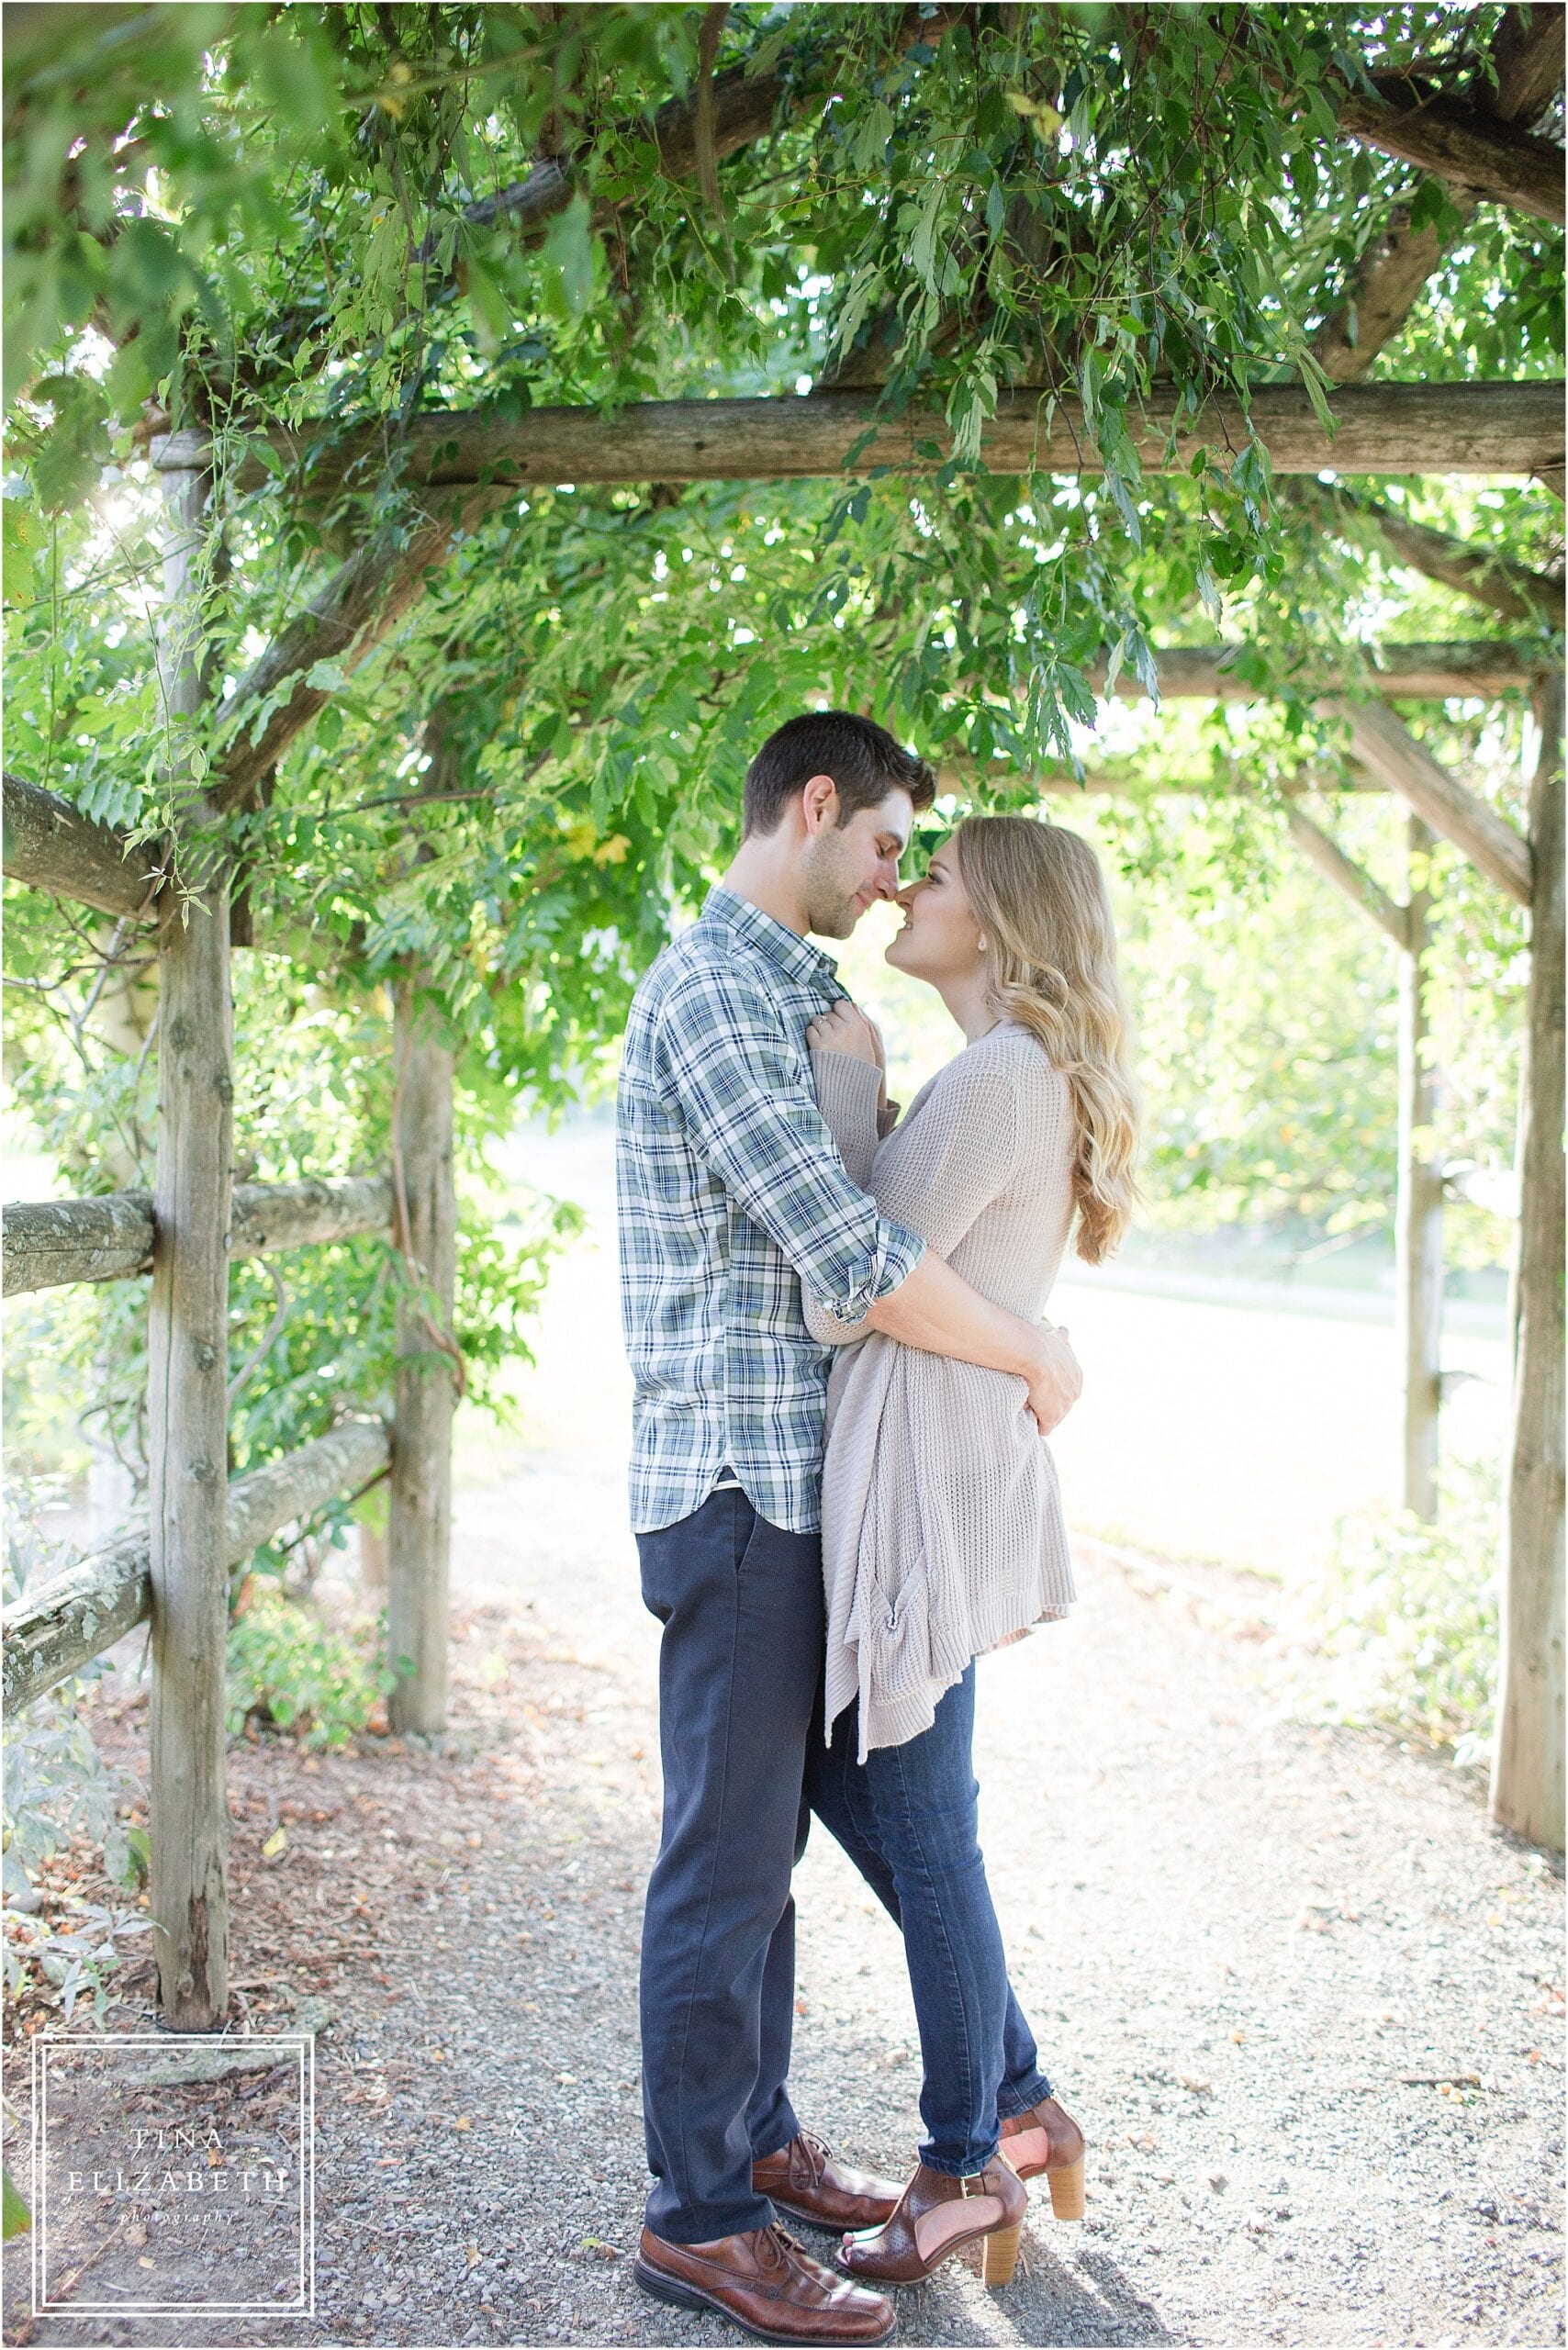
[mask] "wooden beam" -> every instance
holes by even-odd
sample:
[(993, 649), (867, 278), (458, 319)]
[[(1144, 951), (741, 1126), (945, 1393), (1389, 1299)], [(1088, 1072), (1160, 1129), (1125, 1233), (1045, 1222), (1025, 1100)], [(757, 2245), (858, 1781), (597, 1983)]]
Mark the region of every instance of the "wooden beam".
[(1380, 499), (1320, 484), (1297, 484), (1295, 497), (1319, 508), (1337, 526), (1361, 524), (1382, 540), (1394, 559), (1513, 621), (1543, 621), (1561, 632), (1564, 624), (1564, 580), (1539, 573), (1496, 548), (1476, 544), (1415, 520)]
[[(150, 1569), (152, 1593), (152, 1683), (150, 1713), (151, 1903), (163, 2020), (177, 2031), (221, 2029), (228, 2017), (227, 1579), (226, 1575), (228, 1263), (233, 1099), (229, 895), (225, 869), (217, 866), (184, 875), (184, 888), (162, 892), (159, 936), (159, 1093), (148, 1381)], [(164, 601), (159, 642), (160, 684), (165, 709), (177, 720), (196, 714), (205, 697), (196, 562), (210, 476), (195, 472), (165, 476)]]
[[(431, 572), (446, 561), (456, 542), (509, 502), (513, 490), (487, 487), (429, 502), (378, 527), (271, 645), (241, 681), (224, 711), (228, 746), (219, 755), (211, 789), (212, 803), (220, 811), (252, 802), (288, 745), (330, 699), (333, 688), (307, 681), (315, 663), (330, 659), (350, 673), (361, 664), (422, 593)], [(154, 443), (155, 464), (167, 461), (156, 453), (174, 444)]]
[[(150, 1616), (151, 1603), (148, 1539), (144, 1533), (130, 1533), (17, 1598), (4, 1613), (4, 1697), (6, 1707), (27, 1703), (81, 1669)], [(390, 1450), (387, 1428), (380, 1419), (354, 1420), (232, 1483), (229, 1488), (224, 1565), (233, 1572), (286, 1524), (308, 1517), (337, 1496), (355, 1494), (386, 1470)]]
[[(62, 1202), (20, 1203), (6, 1206), (0, 1229), (3, 1293), (7, 1296), (77, 1282), (93, 1282), (146, 1274), (152, 1270), (155, 1230), (151, 1192), (131, 1192)], [(277, 1184), (246, 1184), (233, 1188), (230, 1259), (252, 1258), (389, 1230), (392, 1196), (390, 1179), (378, 1175)]]
[(164, 877), (166, 850), (147, 843), (134, 849), (122, 833), (88, 818), (62, 796), (6, 772), (3, 786), (5, 876), (125, 920), (149, 912)]
[[(1460, 218), (1444, 242), (1432, 224), (1412, 230), (1406, 207), (1397, 207), (1364, 252), (1346, 297), (1319, 330), (1312, 348), (1324, 370), (1335, 382), (1357, 381), (1403, 325), (1446, 251), (1467, 229), (1473, 207), (1460, 201)], [(1515, 6), (1506, 11), (1493, 40), (1488, 62), (1495, 80), (1488, 82), (1484, 66), (1473, 76), (1464, 96), (1482, 114), (1529, 130), (1534, 127), (1562, 78), (1562, 8)]]
[(1345, 297), (1319, 327), (1312, 345), (1314, 356), (1335, 384), (1358, 381), (1402, 325), (1441, 259), (1446, 245), (1431, 224), (1412, 230), (1406, 207), (1397, 207), (1362, 255)]
[(1493, 39), (1490, 60), (1496, 84), (1490, 92), (1478, 75), (1472, 85), (1471, 95), (1503, 118), (1528, 129), (1537, 129), (1553, 98), (1563, 88), (1565, 11), (1560, 0), (1513, 0)]
[[(1509, 691), (1529, 691), (1541, 675), (1547, 660), (1539, 650), (1485, 639), (1448, 644), (1417, 643), (1353, 648), (1365, 666), (1358, 670), (1357, 683), (1368, 692), (1396, 699), (1488, 699)], [(1237, 666), (1243, 645), (1155, 648), (1162, 699), (1267, 699), (1270, 691), (1248, 681)], [(1293, 682), (1302, 692), (1330, 684), (1327, 659), (1319, 649), (1305, 652)], [(1114, 689), (1120, 699), (1142, 699), (1144, 688), (1135, 676), (1124, 668)], [(1097, 664), (1089, 674), (1096, 691), (1103, 691), (1105, 666)]]
[[(414, 416), (403, 444), (409, 482), (428, 487), (593, 485), (823, 477), (861, 473), (886, 466), (911, 475), (935, 470), (951, 453), (952, 431), (940, 414), (922, 411), (898, 418), (879, 411), (876, 395), (846, 392), (828, 398), (776, 397), (633, 403), (610, 415), (584, 408), (543, 408), (502, 417), (480, 408)], [(1259, 386), (1250, 392), (1249, 418), (1277, 473), (1529, 474), (1563, 463), (1563, 386), (1537, 382), (1348, 385), (1334, 396), (1335, 431), (1326, 433), (1301, 386)], [(1103, 465), (1077, 402), (1060, 401), (1050, 417), (1043, 392), (1005, 392), (981, 437), (981, 460), (994, 473), (1097, 473)], [(1128, 419), (1130, 437), (1147, 472), (1184, 471), (1204, 449), (1224, 457), (1248, 445), (1248, 419), (1234, 401), (1214, 398), (1195, 420), (1180, 412), (1174, 395), (1161, 395)], [(363, 427), (318, 453), (306, 495), (321, 495), (380, 445), (379, 428)], [(207, 448), (204, 434), (182, 431), (155, 445), (155, 464), (188, 465)], [(275, 429), (267, 438), (285, 458), (304, 456), (309, 438)], [(265, 477), (260, 459), (238, 456), (241, 481)]]
[(1529, 904), (1532, 886), (1530, 850), (1522, 837), (1477, 794), (1442, 767), (1396, 715), (1378, 703), (1340, 704), (1349, 726), (1353, 755), (1390, 785), (1435, 830), (1461, 848), (1483, 873), (1519, 903)]
[(418, 974), (408, 974), (397, 987), (395, 1024), (394, 1234), (407, 1262), (409, 1278), (398, 1304), (395, 1425), (387, 1544), (387, 1634), (389, 1668), (400, 1674), (387, 1708), (395, 1729), (429, 1733), (445, 1728), (448, 1695), (452, 1425), (461, 1380), (461, 1360), (452, 1330), (456, 1248), (454, 1174), (454, 1050), (437, 1014), (421, 998)]
[(1563, 149), (1462, 100), (1421, 92), (1401, 79), (1375, 78), (1376, 97), (1353, 93), (1340, 104), (1340, 130), (1352, 139), (1417, 166), (1472, 201), (1488, 201), (1556, 225), (1565, 222)]
[(1435, 836), (1418, 816), (1410, 816), (1407, 830), (1409, 869), (1406, 951), (1400, 957), (1398, 1029), (1398, 1173), (1395, 1209), (1395, 1342), (1400, 1375), (1402, 1415), (1396, 1490), (1400, 1507), (1428, 1524), (1437, 1517), (1443, 1291), (1443, 1190), (1440, 1166), (1433, 1157), (1431, 1136), (1437, 1092), (1427, 1056), (1428, 1032), (1421, 959), (1427, 942), (1430, 893), (1417, 876), (1428, 858)]
[[(6, 828), (5, 867), (6, 877), (121, 915), (140, 911), (145, 896), (143, 868), (128, 866), (128, 843), (110, 827), (92, 824), (59, 797), (9, 775), (6, 779)], [(1542, 671), (1544, 655), (1505, 641), (1481, 639), (1443, 643), (1420, 643), (1368, 648), (1369, 665), (1356, 681), (1367, 690), (1399, 699), (1484, 698), (1531, 688)], [(306, 687), (303, 675), (324, 650), (308, 629), (276, 643), (251, 675), (249, 696), (255, 703), (292, 675), (299, 681), (285, 709), (275, 713), (261, 751), (237, 744), (223, 767), (223, 791), (237, 798), (252, 794), (271, 764), (330, 697), (330, 688)], [(1239, 646), (1165, 647), (1158, 652), (1162, 699), (1262, 699), (1233, 668)], [(366, 627), (350, 661), (363, 659), (395, 618), (389, 607), (395, 597), (400, 611), (420, 590), (421, 577), (386, 579), (387, 603), (378, 606), (373, 588), (357, 594), (342, 624), (351, 636), (357, 620)], [(1124, 669), (1114, 690), (1119, 699), (1138, 700), (1144, 692), (1135, 675)], [(1314, 691), (1340, 682), (1316, 666), (1310, 675)], [(1091, 671), (1091, 682), (1103, 691), (1105, 664)], [(134, 889), (125, 886), (128, 868), (139, 876)]]
[(1561, 1851), (1564, 1839), (1564, 927), (1563, 691), (1558, 677), (1539, 698), (1540, 748), (1530, 793), (1530, 833), (1537, 883), (1531, 915), (1531, 954), (1521, 1076), (1518, 1157), (1520, 1206), (1511, 1286), (1514, 1367), (1497, 1738), (1491, 1790), (1493, 1819), (1528, 1840)]
[(1404, 954), (1410, 951), (1410, 919), (1408, 908), (1394, 901), (1367, 871), (1347, 855), (1331, 837), (1294, 803), (1286, 803), (1285, 819), (1292, 836), (1314, 867), (1362, 912), (1374, 922)]

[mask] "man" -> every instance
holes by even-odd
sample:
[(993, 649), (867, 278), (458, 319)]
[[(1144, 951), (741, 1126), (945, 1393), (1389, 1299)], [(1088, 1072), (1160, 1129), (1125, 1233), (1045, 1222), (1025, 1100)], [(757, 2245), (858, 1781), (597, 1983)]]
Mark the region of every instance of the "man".
[(635, 1382), (630, 1495), (645, 1603), (665, 1627), (659, 1663), (664, 1831), (645, 1904), (641, 2007), (650, 2193), (635, 2275), (647, 2291), (679, 2305), (717, 2310), (770, 2341), (874, 2344), (893, 2330), (891, 2304), (812, 2261), (776, 2222), (775, 2209), (834, 2231), (882, 2224), (899, 2188), (849, 2170), (799, 2124), (787, 2095), (795, 1957), (790, 1871), (805, 1842), (804, 1764), (824, 1654), (819, 1514), (827, 1361), (805, 1326), (800, 1290), (911, 1345), (1025, 1377), (1042, 1427), (1057, 1424), (1081, 1383), (1066, 1341), (985, 1301), (851, 1183), (814, 1102), (805, 1028), (842, 997), (834, 965), (806, 936), (846, 937), (873, 899), (892, 897), (916, 810), (933, 802), (932, 771), (878, 726), (843, 711), (793, 719), (767, 740), (746, 772), (741, 847), (696, 925), (666, 947), (637, 990), (628, 1027), (619, 1094), (617, 1161), (622, 1317)]

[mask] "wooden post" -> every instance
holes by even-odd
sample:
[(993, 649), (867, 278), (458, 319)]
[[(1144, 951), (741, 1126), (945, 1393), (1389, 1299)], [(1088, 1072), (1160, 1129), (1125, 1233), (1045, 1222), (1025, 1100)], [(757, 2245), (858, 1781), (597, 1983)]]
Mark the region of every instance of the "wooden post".
[[(156, 1225), (149, 1338), (150, 1526), (152, 1680), (151, 1708), (151, 1910), (163, 2016), (176, 2029), (210, 2031), (227, 2021), (228, 1912), (225, 1680), (229, 1582), (226, 1561), (227, 1272), (232, 1152), (232, 1035), (228, 888), (223, 870), (186, 868), (181, 887), (164, 893), (160, 922), (159, 1114), (154, 1194)], [(172, 719), (195, 713), (204, 698), (195, 558), (209, 478), (187, 473), (163, 476), (168, 512), (163, 566), (164, 618), (159, 650), (162, 694)]]
[(1497, 1739), (1491, 1790), (1492, 1817), (1523, 1838), (1561, 1851), (1564, 1841), (1564, 841), (1562, 758), (1563, 690), (1560, 675), (1542, 688), (1536, 704), (1540, 737), (1529, 802), (1533, 878), (1531, 961), (1521, 1079), (1518, 1159), (1519, 1211), (1511, 1297), (1514, 1367)]
[(452, 1333), (455, 1262), (455, 1211), (453, 1160), (454, 1053), (439, 1017), (420, 998), (420, 973), (406, 973), (397, 990), (395, 1022), (396, 1098), (393, 1137), (394, 1237), (406, 1259), (409, 1283), (399, 1301), (395, 1418), (387, 1538), (388, 1657), (401, 1676), (387, 1707), (393, 1729), (426, 1732), (442, 1729), (446, 1721), (452, 1425), (459, 1386), (460, 1360)]
[(1408, 821), (1409, 882), (1406, 893), (1406, 946), (1400, 958), (1398, 1033), (1399, 1158), (1396, 1204), (1396, 1343), (1402, 1393), (1402, 1427), (1397, 1492), (1400, 1507), (1428, 1522), (1437, 1516), (1443, 1281), (1443, 1196), (1440, 1169), (1434, 1159), (1431, 1133), (1436, 1089), (1425, 1051), (1427, 1035), (1421, 960), (1427, 942), (1429, 897), (1422, 869), (1430, 854), (1434, 836), (1419, 816)]

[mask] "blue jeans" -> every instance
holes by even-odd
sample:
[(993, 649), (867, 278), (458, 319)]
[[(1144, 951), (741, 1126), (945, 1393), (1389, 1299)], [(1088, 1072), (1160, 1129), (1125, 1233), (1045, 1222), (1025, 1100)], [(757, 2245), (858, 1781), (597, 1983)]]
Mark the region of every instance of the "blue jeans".
[(761, 1516), (741, 1490), (717, 1492), (682, 1521), (638, 1538), (644, 1602), (663, 1625), (659, 1673), (664, 1807), (661, 1845), (648, 1886), (641, 1964), (643, 2088), (649, 2167), (655, 2180), (644, 2213), (655, 2235), (683, 2245), (769, 2226), (774, 2208), (752, 2185), (752, 2163), (787, 2145), (800, 2129), (787, 2090), (794, 1998), (794, 1911), (790, 1881), (810, 1825), (803, 1787), (808, 1748), (821, 1742), (820, 1690), (824, 1633), (820, 1536), (782, 1530)]
[(831, 1749), (814, 1745), (806, 1781), (811, 1806), (902, 1929), (919, 2029), (924, 2069), (921, 2111), (927, 2133), (919, 2158), (933, 2170), (971, 2176), (991, 2160), (999, 2148), (999, 2120), (1025, 2111), (1052, 2092), (1038, 2065), (1036, 2044), (1009, 1984), (1002, 1941), (978, 1841), (978, 1795), (971, 1762), (975, 1669), (972, 1661), (962, 1679), (941, 1697), (930, 1729), (902, 1745), (871, 1750), (863, 1767), (858, 1762), (857, 1701), (836, 1718)]

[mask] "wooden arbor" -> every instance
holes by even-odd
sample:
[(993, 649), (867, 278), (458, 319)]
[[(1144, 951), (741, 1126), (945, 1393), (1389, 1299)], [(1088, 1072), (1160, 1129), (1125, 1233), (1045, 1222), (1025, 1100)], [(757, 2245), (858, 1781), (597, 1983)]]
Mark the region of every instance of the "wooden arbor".
[[(35, 1695), (151, 1612), (171, 1769), (156, 1776), (153, 1896), (165, 2013), (191, 2029), (220, 2023), (227, 2006), (221, 1718), (223, 1606), (230, 1565), (282, 1521), (374, 1476), (388, 1456), (388, 1434), (360, 1422), (224, 1494), (213, 1408), (221, 1360), (204, 1360), (226, 1252), (389, 1227), (414, 1260), (419, 1305), (405, 1319), (393, 1460), (392, 1615), (395, 1649), (416, 1662), (398, 1704), (408, 1727), (435, 1728), (443, 1709), (446, 1505), (451, 1395), (431, 1354), (451, 1356), (450, 1055), (411, 985), (398, 1018), (399, 1107), (392, 1171), (338, 1186), (243, 1187), (230, 1195), (226, 1148), (196, 1152), (189, 1107), (206, 1088), (225, 1117), (228, 921), (222, 873), (182, 871), (182, 844), (140, 857), (55, 797), (7, 781), (6, 873), (132, 920), (153, 912), (182, 1010), (169, 1022), (156, 1193), (23, 1211), (6, 1224), (21, 1287), (154, 1269), (160, 1375), (158, 1517), (145, 1550), (129, 1541), (18, 1611), (16, 1689)], [(1518, 1349), (1503, 1707), (1493, 1808), (1500, 1821), (1544, 1842), (1562, 1842), (1562, 885), (1541, 887), (1561, 834), (1561, 693), (1542, 694), (1541, 755), (1529, 844), (1452, 779), (1376, 698), (1350, 712), (1354, 750), (1365, 768), (1534, 912), (1536, 950), (1521, 1163), (1526, 1199), (1515, 1288)], [(375, 647), (456, 538), (530, 478), (609, 480), (685, 479), (837, 471), (865, 429), (849, 397), (831, 402), (686, 403), (679, 418), (543, 412), (472, 435), (446, 420), (431, 437), (420, 528), (366, 542), (241, 682), (234, 704), (259, 712), (253, 730), (237, 726), (208, 789), (217, 811), (241, 803), (327, 698), (310, 676), (328, 653), (350, 669)], [(1369, 468), (1548, 471), (1562, 467), (1561, 399), (1550, 386), (1460, 385), (1406, 400), (1404, 386), (1339, 395), (1350, 442), (1332, 445), (1295, 396), (1258, 397), (1280, 471), (1310, 474), (1349, 457)], [(1375, 698), (1488, 692), (1529, 683), (1533, 661), (1491, 641), (1473, 646), (1394, 647), (1368, 682)], [(173, 485), (167, 668), (172, 692), (196, 690), (180, 553), (206, 453), (182, 435), (154, 452)], [(1027, 419), (1009, 408), (985, 454), (994, 471), (1070, 459), (1038, 426), (1036, 402)], [(1218, 647), (1166, 656), (1165, 691), (1245, 696)], [(948, 446), (940, 419), (900, 425), (897, 449), (861, 445), (857, 464), (935, 464)], [(1148, 469), (1182, 463), (1183, 442), (1153, 419), (1145, 442)], [(208, 933), (193, 947), (171, 912), (182, 889), (196, 891)], [(1245, 431), (1218, 406), (1206, 436)]]
[[(396, 1727), (430, 1731), (444, 1725), (451, 1412), (458, 1355), (451, 1332), (456, 1229), (452, 1178), (452, 1060), (410, 979), (399, 994), (393, 1162), (390, 1173), (275, 1186), (231, 1186), (233, 1097), (228, 873), (211, 853), (178, 838), (149, 858), (48, 792), (6, 778), (6, 873), (127, 921), (156, 923), (160, 988), (159, 1110), (154, 1191), (10, 1209), (3, 1231), (6, 1292), (150, 1272), (149, 1523), (20, 1600), (6, 1616), (5, 1695), (27, 1703), (145, 1620), (151, 1624), (151, 1908), (162, 2009), (172, 2026), (203, 2031), (222, 2026), (228, 2012), (226, 1661), (230, 1573), (281, 1527), (392, 1472), (388, 1659), (400, 1674), (390, 1707)], [(375, 1232), (390, 1236), (405, 1259), (417, 1307), (399, 1307), (399, 1374), (394, 1421), (354, 1417), (281, 1461), (227, 1483), (229, 1259)], [(159, 666), (168, 707), (187, 714), (200, 704), (203, 664), (192, 563), (208, 485), (198, 468), (164, 469), (168, 513)]]

